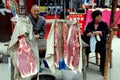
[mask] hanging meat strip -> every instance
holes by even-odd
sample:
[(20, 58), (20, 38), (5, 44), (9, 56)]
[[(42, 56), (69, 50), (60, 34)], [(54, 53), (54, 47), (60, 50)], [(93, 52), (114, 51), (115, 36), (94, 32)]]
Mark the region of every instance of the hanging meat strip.
[(79, 42), (78, 30), (76, 25), (71, 25), (69, 29), (68, 38), (67, 40), (68, 48), (67, 63), (67, 65), (72, 69), (76, 70), (79, 62), (79, 58), (80, 54), (79, 56), (80, 50), (79, 52), (80, 47)]
[(73, 26), (74, 30), (73, 33), (74, 31), (74, 42), (73, 46), (74, 44), (73, 55), (73, 59), (72, 64), (74, 68), (74, 69), (78, 69), (77, 68), (79, 61), (80, 54), (79, 56), (80, 50), (79, 37), (78, 30), (76, 25)]
[(58, 26), (56, 22), (55, 24), (54, 29), (54, 37), (55, 41), (54, 42), (55, 52), (54, 57), (55, 65), (58, 65), (59, 59), (59, 54), (58, 43), (59, 33), (57, 27)]
[(67, 41), (68, 32), (68, 28), (66, 23), (63, 23), (63, 30), (62, 28), (63, 32), (62, 45), (63, 43), (62, 47), (63, 57), (66, 58), (68, 54), (68, 50)]

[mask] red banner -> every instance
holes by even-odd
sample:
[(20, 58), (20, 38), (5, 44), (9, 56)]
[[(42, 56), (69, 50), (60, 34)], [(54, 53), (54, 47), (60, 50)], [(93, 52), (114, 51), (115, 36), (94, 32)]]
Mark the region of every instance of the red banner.
[(85, 21), (85, 16), (87, 15), (83, 14), (70, 14), (69, 16), (69, 20), (74, 21), (72, 20), (77, 20), (79, 25), (80, 25), (80, 27), (81, 35), (84, 31)]

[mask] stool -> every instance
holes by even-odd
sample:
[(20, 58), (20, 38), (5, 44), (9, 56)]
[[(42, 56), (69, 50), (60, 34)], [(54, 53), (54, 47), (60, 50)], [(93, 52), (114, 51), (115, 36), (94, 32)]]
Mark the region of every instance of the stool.
[[(90, 58), (88, 54), (88, 58), (87, 64), (91, 63), (92, 64), (99, 66), (100, 69), (100, 64), (98, 64), (98, 63), (100, 59), (100, 57), (99, 57), (97, 52), (96, 51), (95, 56), (91, 56)], [(111, 69), (112, 67), (112, 49), (109, 57), (110, 67)], [(95, 63), (88, 60), (91, 58), (95, 58), (96, 62)]]
[[(91, 63), (92, 64), (99, 66), (100, 69), (100, 65), (98, 63), (100, 59), (97, 52), (96, 51), (95, 56), (91, 56), (90, 58), (88, 54), (88, 58), (87, 64)], [(88, 60), (91, 58), (95, 58), (96, 62), (95, 63)]]

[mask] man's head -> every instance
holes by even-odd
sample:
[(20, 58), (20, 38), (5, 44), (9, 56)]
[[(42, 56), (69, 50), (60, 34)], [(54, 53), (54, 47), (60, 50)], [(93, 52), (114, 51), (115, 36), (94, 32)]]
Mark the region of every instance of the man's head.
[(40, 12), (39, 7), (40, 6), (34, 5), (33, 5), (31, 9), (31, 13), (33, 18), (36, 19), (38, 18)]
[(102, 12), (100, 10), (96, 10), (92, 12), (92, 17), (93, 21), (98, 23), (101, 22), (102, 18)]

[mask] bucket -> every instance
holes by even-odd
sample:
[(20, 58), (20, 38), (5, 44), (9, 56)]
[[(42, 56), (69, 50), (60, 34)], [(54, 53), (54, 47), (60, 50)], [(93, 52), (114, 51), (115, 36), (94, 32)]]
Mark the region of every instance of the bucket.
[(44, 75), (39, 75), (39, 80), (56, 80), (56, 79), (53, 75), (43, 74)]
[[(39, 76), (39, 80), (56, 80), (56, 78), (52, 75), (46, 74), (42, 74), (40, 75)], [(31, 79), (32, 80), (37, 80), (37, 76), (36, 76)]]
[[(81, 77), (79, 72), (76, 72), (76, 73), (71, 70), (63, 70), (62, 75), (62, 80), (81, 80)], [(69, 75), (69, 76), (68, 77), (68, 75)]]

